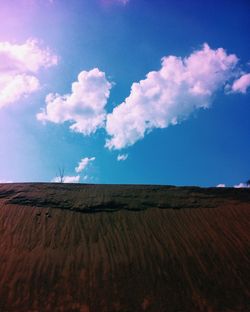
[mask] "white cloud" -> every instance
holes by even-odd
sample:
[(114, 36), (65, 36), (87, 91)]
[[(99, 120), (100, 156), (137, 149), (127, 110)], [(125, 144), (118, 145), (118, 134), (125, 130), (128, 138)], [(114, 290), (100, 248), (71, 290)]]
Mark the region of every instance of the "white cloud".
[(125, 5), (130, 1), (128, 0), (116, 0), (116, 1)]
[(215, 187), (221, 188), (225, 188), (227, 186), (224, 184), (219, 184)]
[(36, 77), (29, 75), (23, 74), (19, 74), (11, 76), (7, 75), (1, 75), (0, 73), (0, 108), (17, 101), (22, 97), (24, 97), (35, 91), (39, 89), (40, 85), (39, 81)]
[(9, 42), (0, 42), (0, 108), (8, 105), (17, 101), (21, 98), (39, 89), (40, 85), (37, 75), (38, 71), (42, 68), (47, 68), (57, 64), (58, 60), (57, 56), (53, 55), (51, 51), (47, 48), (41, 48), (37, 40), (33, 40), (29, 39), (23, 44), (13, 44)]
[(250, 72), (249, 74), (245, 74), (240, 77), (239, 79), (235, 80), (232, 86), (232, 90), (233, 92), (246, 93), (248, 88), (250, 87)]
[[(60, 183), (79, 183), (79, 182), (81, 178), (80, 173), (84, 171), (91, 162), (95, 160), (95, 157), (90, 157), (92, 158), (84, 157), (86, 158), (82, 158), (75, 169), (76, 173), (78, 173), (78, 175), (74, 176), (64, 176), (63, 173), (63, 169), (62, 172), (62, 177), (58, 176), (54, 177), (51, 181), (51, 182)], [(85, 174), (82, 178), (85, 181), (92, 178)]]
[(124, 5), (128, 4), (130, 0), (101, 0), (104, 5), (120, 4)]
[(117, 160), (120, 161), (124, 161), (128, 158), (128, 154), (120, 154), (117, 156)]
[(9, 180), (0, 180), (0, 183), (13, 183), (13, 181)]
[(109, 97), (110, 91), (112, 85), (106, 78), (105, 73), (100, 71), (97, 67), (89, 71), (82, 71), (78, 76), (78, 80), (72, 84), (72, 93), (64, 95), (54, 94), (49, 94), (46, 98), (46, 109), (42, 112), (37, 114), (37, 119), (41, 121), (48, 121), (56, 123), (63, 123), (67, 121), (71, 123), (70, 129), (88, 136), (99, 128), (104, 126), (106, 115), (105, 106)]
[[(80, 179), (80, 175), (76, 175), (78, 176), (67, 176), (63, 177), (63, 183), (79, 183)], [(51, 182), (59, 183), (61, 182), (61, 178), (60, 177), (56, 177), (54, 178), (53, 178)]]
[(175, 56), (170, 56), (162, 58), (162, 68), (158, 71), (152, 71), (147, 74), (146, 79), (132, 85), (130, 94), (123, 103), (114, 108), (113, 112), (107, 115), (106, 131), (110, 137), (106, 142), (106, 146), (110, 149), (120, 149), (132, 145), (137, 141), (141, 139), (149, 132), (156, 128), (165, 128), (171, 125), (175, 125), (185, 120), (194, 111), (201, 108), (204, 109), (210, 107), (213, 94), (227, 82), (233, 75), (235, 66), (238, 60), (234, 54), (228, 55), (224, 49), (220, 48), (216, 50), (211, 49), (207, 44), (204, 44), (202, 49), (194, 52), (190, 56), (183, 59)]
[(81, 159), (78, 165), (75, 169), (76, 172), (79, 173), (83, 171), (89, 164), (91, 162), (95, 160), (95, 157), (91, 157), (91, 158), (86, 157), (82, 159)]
[(240, 183), (236, 185), (234, 185), (234, 188), (249, 188), (250, 186), (250, 185), (248, 185), (245, 183)]
[(12, 44), (8, 42), (0, 42), (0, 57), (1, 61), (0, 66), (0, 72), (12, 72), (16, 73), (25, 72), (30, 72), (34, 73), (38, 72), (40, 68), (44, 67), (47, 68), (57, 64), (58, 60), (58, 57), (52, 54), (52, 52), (47, 48), (40, 48), (38, 40), (33, 39), (29, 39), (23, 44)]

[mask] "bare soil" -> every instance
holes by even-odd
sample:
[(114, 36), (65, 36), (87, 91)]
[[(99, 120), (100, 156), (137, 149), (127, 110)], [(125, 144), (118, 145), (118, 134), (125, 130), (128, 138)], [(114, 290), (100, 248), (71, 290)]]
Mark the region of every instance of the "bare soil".
[(250, 311), (250, 189), (178, 187), (169, 186), (120, 185), (39, 184), (0, 184), (0, 312), (57, 311), (108, 312), (118, 311), (129, 312), (152, 311), (156, 312), (241, 311)]

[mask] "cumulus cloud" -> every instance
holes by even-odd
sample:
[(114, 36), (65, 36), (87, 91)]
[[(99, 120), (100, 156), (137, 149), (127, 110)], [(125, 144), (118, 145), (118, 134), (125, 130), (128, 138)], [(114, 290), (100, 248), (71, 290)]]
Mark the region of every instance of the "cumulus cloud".
[(147, 74), (146, 79), (132, 85), (130, 94), (123, 103), (114, 108), (113, 112), (107, 115), (106, 131), (110, 137), (106, 142), (106, 146), (110, 149), (121, 149), (134, 144), (155, 128), (165, 128), (171, 125), (175, 125), (188, 118), (191, 113), (198, 109), (205, 109), (210, 107), (214, 93), (225, 84), (228, 80), (234, 76), (234, 68), (238, 61), (236, 55), (232, 54), (228, 55), (225, 50), (221, 48), (214, 50), (209, 47), (208, 44), (204, 44), (201, 50), (195, 51), (188, 57), (182, 58), (174, 56), (170, 56), (162, 58), (162, 65), (160, 71), (152, 71)]
[(70, 129), (88, 136), (99, 128), (104, 126), (106, 115), (105, 107), (109, 96), (112, 85), (106, 78), (105, 73), (96, 68), (89, 71), (82, 71), (78, 76), (78, 80), (72, 83), (72, 92), (66, 95), (52, 94), (47, 95), (46, 100), (46, 108), (41, 112), (37, 114), (37, 119), (41, 121), (48, 121), (56, 123), (63, 123), (67, 121), (71, 123)]
[(120, 154), (117, 156), (117, 160), (120, 161), (124, 161), (128, 158), (128, 154)]
[(79, 163), (77, 167), (75, 169), (76, 173), (80, 173), (80, 172), (84, 171), (84, 170), (90, 163), (91, 162), (95, 160), (95, 157), (90, 157), (92, 158), (84, 157), (86, 158), (82, 158)]
[(227, 186), (224, 184), (219, 184), (215, 187), (221, 188), (225, 188)]
[[(80, 179), (80, 175), (76, 175), (78, 176), (67, 176), (63, 177), (63, 183), (79, 183)], [(56, 177), (52, 179), (51, 182), (60, 183), (61, 181), (61, 177)]]
[(21, 98), (30, 94), (39, 89), (40, 85), (37, 75), (41, 68), (47, 68), (57, 64), (58, 60), (57, 56), (52, 53), (48, 48), (42, 48), (37, 40), (31, 39), (22, 44), (13, 44), (9, 42), (0, 42), (0, 108), (8, 105), (17, 101)]
[(250, 73), (248, 74), (243, 74), (239, 79), (235, 80), (232, 86), (232, 92), (246, 93), (248, 88), (250, 87)]

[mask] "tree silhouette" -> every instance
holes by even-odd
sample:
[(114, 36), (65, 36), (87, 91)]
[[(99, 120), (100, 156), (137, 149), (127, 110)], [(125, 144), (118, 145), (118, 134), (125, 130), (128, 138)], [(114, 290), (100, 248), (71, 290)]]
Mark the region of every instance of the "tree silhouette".
[(64, 183), (64, 176), (65, 170), (64, 166), (59, 166), (58, 169), (58, 175), (59, 181), (57, 182), (61, 183)]

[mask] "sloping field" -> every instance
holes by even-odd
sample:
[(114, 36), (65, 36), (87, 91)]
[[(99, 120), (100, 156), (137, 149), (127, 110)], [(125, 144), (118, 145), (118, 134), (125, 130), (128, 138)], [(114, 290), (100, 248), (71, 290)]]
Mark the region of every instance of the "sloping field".
[(187, 187), (124, 185), (81, 185), (59, 184), (0, 184), (0, 311), (16, 311), (20, 312), (35, 311), (131, 312), (150, 311), (162, 312), (193, 311), (250, 311), (250, 189), (207, 189)]

